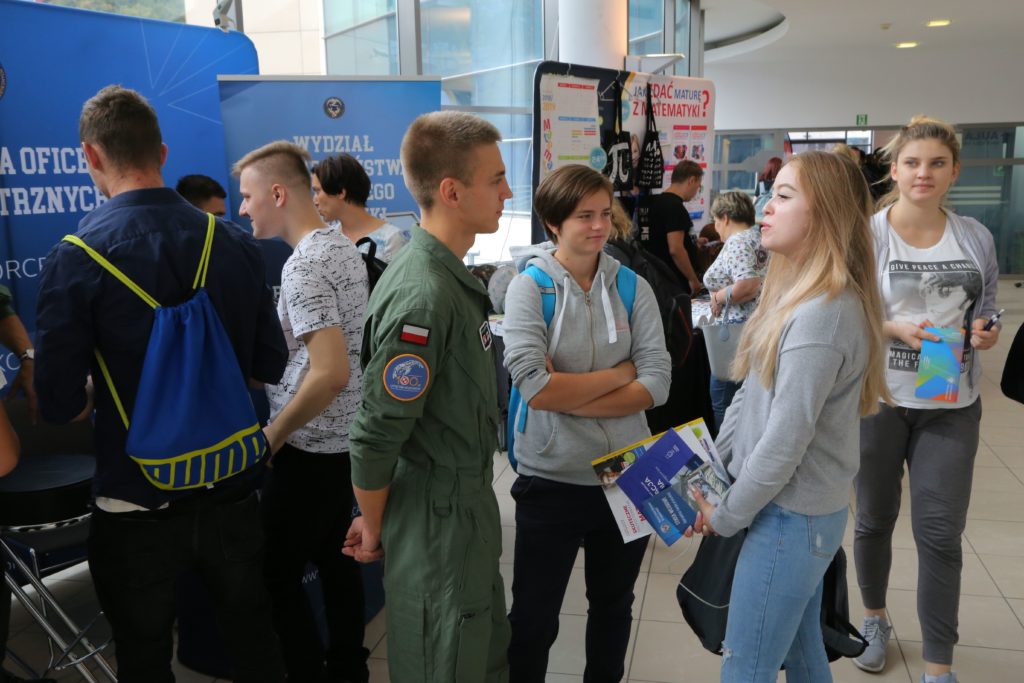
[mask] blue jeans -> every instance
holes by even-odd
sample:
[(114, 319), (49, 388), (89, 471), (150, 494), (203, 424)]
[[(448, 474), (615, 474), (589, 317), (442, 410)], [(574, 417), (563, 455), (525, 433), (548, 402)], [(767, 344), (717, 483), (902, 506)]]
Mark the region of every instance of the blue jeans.
[(775, 683), (781, 666), (785, 664), (788, 683), (830, 683), (832, 679), (823, 643), (820, 619), (823, 577), (841, 543), (847, 520), (847, 508), (825, 515), (801, 515), (770, 502), (755, 518), (749, 529), (739, 557), (732, 587), (721, 674), (722, 683)]
[(731, 405), (734, 395), (743, 383), (720, 379), (711, 374), (710, 379), (710, 394), (714, 416), (716, 424), (716, 429), (721, 428), (727, 408)]

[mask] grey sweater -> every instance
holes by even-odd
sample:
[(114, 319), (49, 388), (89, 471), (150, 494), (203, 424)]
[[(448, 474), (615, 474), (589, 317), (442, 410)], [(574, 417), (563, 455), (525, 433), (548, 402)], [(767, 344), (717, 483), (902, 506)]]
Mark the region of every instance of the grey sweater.
[(649, 392), (656, 406), (667, 400), (670, 378), (670, 366), (658, 304), (648, 283), (638, 276), (631, 323), (617, 289), (618, 260), (601, 253), (597, 275), (590, 292), (585, 292), (545, 248), (532, 248), (529, 261), (551, 276), (555, 290), (555, 312), (549, 326), (544, 323), (540, 290), (530, 275), (520, 274), (510, 284), (506, 296), (503, 329), (506, 367), (522, 396), (524, 410), (528, 410), (525, 430), (516, 436), (515, 448), (519, 474), (539, 476), (564, 483), (598, 486), (599, 482), (589, 462), (600, 456), (651, 436), (643, 411), (617, 418), (586, 418), (550, 411), (527, 409), (526, 404), (544, 388), (551, 376), (545, 365), (545, 357), (550, 355), (556, 372), (581, 373), (610, 368), (629, 358), (636, 365), (637, 379)]
[(783, 328), (773, 386), (766, 389), (755, 372), (749, 373), (728, 410), (716, 443), (734, 482), (710, 520), (718, 534), (729, 536), (750, 525), (757, 513), (770, 502), (806, 516), (834, 513), (848, 504), (850, 485), (859, 467), (859, 401), (868, 355), (866, 326), (858, 299), (848, 291), (830, 300), (822, 296), (800, 304)]

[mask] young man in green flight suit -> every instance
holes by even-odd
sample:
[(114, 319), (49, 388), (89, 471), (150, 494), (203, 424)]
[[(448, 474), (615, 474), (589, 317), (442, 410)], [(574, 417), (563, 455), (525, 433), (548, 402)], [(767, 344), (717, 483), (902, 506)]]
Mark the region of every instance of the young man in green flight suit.
[(434, 112), (415, 119), (401, 145), (405, 182), (422, 210), (422, 227), (387, 269), (371, 295), (366, 315), (361, 359), (364, 369), (363, 400), (349, 434), (353, 489), (364, 516), (354, 521), (344, 551), (362, 562), (384, 557), (390, 679), (397, 683), (471, 683), (506, 681), (509, 632), (498, 560), (501, 552), (500, 518), (492, 484), (493, 457), (497, 444), (498, 416), (494, 353), (487, 317), (489, 295), (461, 262), (477, 235), (496, 232), (505, 201), (512, 196), (498, 147), (499, 131), (484, 120), (461, 112)]

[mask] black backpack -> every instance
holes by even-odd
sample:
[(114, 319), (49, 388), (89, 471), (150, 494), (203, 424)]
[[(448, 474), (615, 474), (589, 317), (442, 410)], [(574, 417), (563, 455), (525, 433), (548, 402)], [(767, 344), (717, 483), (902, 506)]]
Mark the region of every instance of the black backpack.
[(666, 347), (670, 355), (672, 368), (681, 368), (687, 359), (693, 339), (690, 298), (685, 289), (667, 264), (655, 255), (645, 250), (632, 239), (616, 239), (608, 239), (604, 250), (621, 263), (634, 271), (649, 283), (657, 300), (665, 334)]
[[(368, 278), (368, 289), (371, 294), (388, 264), (386, 262), (376, 257), (377, 244), (368, 236), (360, 239), (356, 242), (356, 246), (359, 250), (367, 270)], [(363, 244), (367, 244), (369, 247), (367, 252), (363, 252), (360, 248)]]
[[(746, 534), (742, 531), (731, 537), (712, 536), (703, 538), (692, 565), (684, 574), (677, 587), (677, 599), (685, 619), (708, 651), (721, 655), (726, 630), (732, 581), (736, 565)], [(846, 578), (846, 552), (840, 546), (824, 576), (821, 615), (822, 637), (829, 662), (845, 657), (855, 658), (862, 654), (868, 643), (849, 621), (848, 590)]]
[(849, 622), (848, 584), (846, 577), (846, 553), (840, 546), (824, 577), (822, 601), (821, 622), (824, 644), (829, 661), (834, 661), (842, 657), (854, 658), (860, 656), (869, 645), (854, 625)]

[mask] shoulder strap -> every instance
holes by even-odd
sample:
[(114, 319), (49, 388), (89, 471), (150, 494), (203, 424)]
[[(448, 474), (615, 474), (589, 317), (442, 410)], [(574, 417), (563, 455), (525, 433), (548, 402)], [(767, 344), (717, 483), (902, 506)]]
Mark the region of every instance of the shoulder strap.
[(146, 292), (103, 256), (90, 247), (82, 240), (74, 235), (66, 235), (62, 240), (76, 245), (82, 249), (96, 262), (121, 282), (143, 300), (147, 304), (153, 308), (159, 307), (159, 303), (150, 295)]
[(531, 277), (537, 283), (541, 294), (542, 308), (545, 324), (549, 325), (554, 317), (555, 303), (555, 292), (554, 283), (551, 277), (541, 269), (534, 265), (529, 265), (523, 272)]
[(212, 242), (214, 234), (215, 224), (215, 216), (211, 213), (207, 213), (208, 219), (207, 232), (202, 253), (193, 285), (193, 290), (205, 287), (206, 280), (212, 248)]
[(621, 264), (616, 277), (618, 291), (627, 313), (628, 322), (631, 324), (632, 313), (635, 300), (637, 274), (631, 269)]
[[(146, 303), (154, 308), (160, 307), (158, 302), (100, 254), (86, 244), (83, 240), (73, 235), (66, 235), (63, 239), (81, 248), (101, 266), (124, 284), (136, 294)], [(193, 285), (193, 289), (205, 286), (206, 277), (208, 269), (215, 224), (215, 218), (212, 214), (208, 214), (208, 225), (204, 248)], [(117, 410), (126, 430), (130, 427), (130, 422), (114, 383), (108, 367), (100, 351), (96, 349), (94, 353), (102, 375), (110, 391)]]

